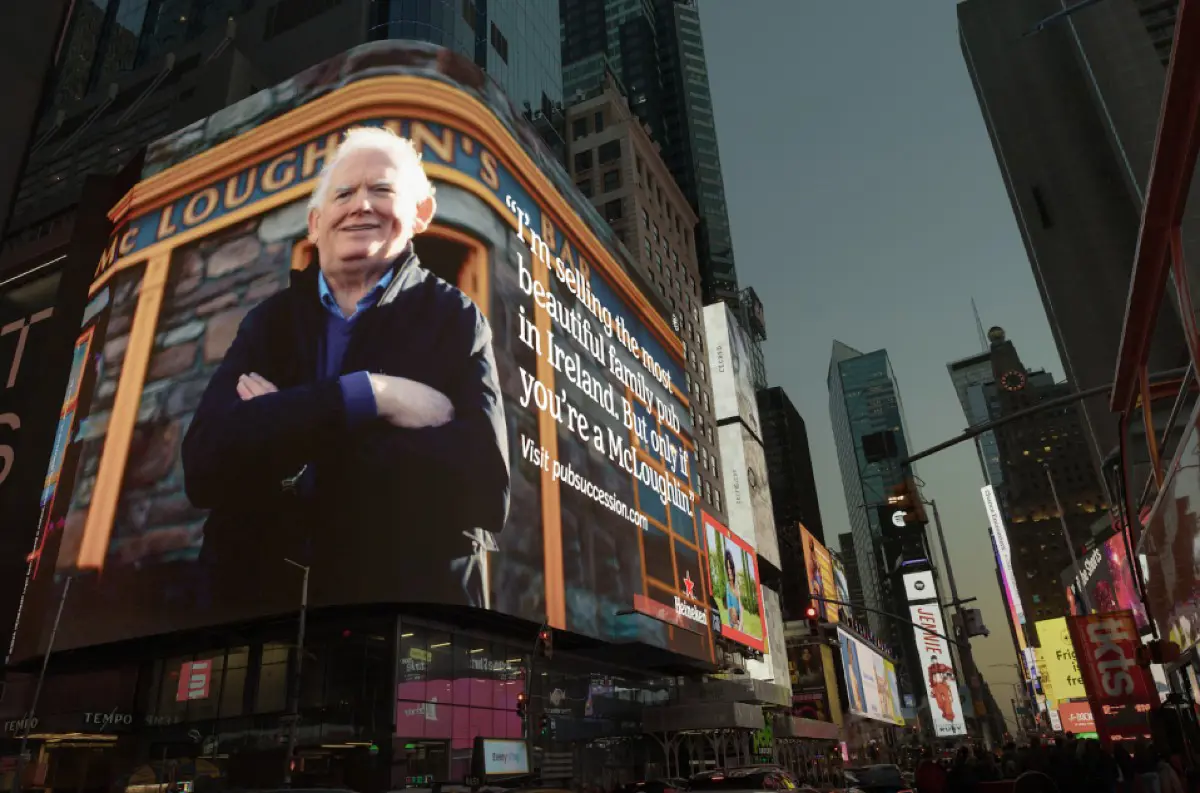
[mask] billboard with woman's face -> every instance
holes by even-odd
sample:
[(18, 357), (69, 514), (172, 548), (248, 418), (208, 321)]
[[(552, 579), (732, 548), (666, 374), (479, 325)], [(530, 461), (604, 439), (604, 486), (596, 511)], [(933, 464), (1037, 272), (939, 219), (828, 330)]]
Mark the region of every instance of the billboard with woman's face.
[(702, 513), (706, 539), (713, 608), (719, 612), (723, 636), (763, 652), (767, 652), (766, 631), (764, 627), (762, 597), (755, 548), (706, 513)]
[[(142, 179), (110, 213), (114, 226), (109, 247), (96, 267), (59, 434), (63, 440), (49, 472), (15, 656), (34, 656), (48, 644), (48, 622), (67, 578), (73, 579), (56, 640), (56, 650), (295, 612), (306, 568), (312, 607), (373, 603), (429, 603), (500, 612), (606, 640), (638, 641), (711, 660), (708, 605), (702, 596), (706, 548), (694, 501), (692, 440), (682, 345), (656, 305), (633, 285), (615, 237), (511, 106), (473, 65), (446, 51), (395, 41), (362, 46), (155, 143)], [(327, 193), (308, 206), (315, 183), (350, 127), (382, 128), (412, 142), (435, 189), (436, 210), (412, 246), (387, 259), (361, 306), (338, 298), (347, 246), (410, 216), (370, 207), (344, 210), (343, 196), (396, 188), (390, 162), (376, 179), (336, 170)], [(645, 616), (648, 602), (683, 616), (671, 621)]]

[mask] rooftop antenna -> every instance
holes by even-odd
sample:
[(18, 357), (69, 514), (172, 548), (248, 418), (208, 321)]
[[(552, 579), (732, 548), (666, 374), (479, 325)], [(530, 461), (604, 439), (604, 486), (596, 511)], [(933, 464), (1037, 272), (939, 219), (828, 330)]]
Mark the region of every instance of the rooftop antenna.
[(987, 339), (980, 317), (975, 301), (972, 296), (971, 304), (981, 345), (981, 351), (986, 353), (989, 349)]

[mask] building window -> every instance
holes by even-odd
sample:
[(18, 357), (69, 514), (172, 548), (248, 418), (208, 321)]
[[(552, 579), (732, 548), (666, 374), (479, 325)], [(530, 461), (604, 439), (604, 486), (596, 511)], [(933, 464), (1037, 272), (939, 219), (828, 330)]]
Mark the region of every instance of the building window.
[(643, 208), (641, 212), (642, 221), (645, 228), (649, 228), (650, 224), (649, 218), (647, 210)]
[(620, 199), (615, 199), (604, 204), (604, 216), (606, 221), (610, 223), (620, 220), (623, 216), (622, 203)]
[(608, 191), (615, 190), (621, 186), (620, 170), (614, 169), (605, 172), (603, 175), (603, 190)]
[(589, 170), (592, 166), (593, 159), (591, 149), (574, 154), (574, 167), (577, 172)]
[(491, 44), (501, 59), (507, 64), (508, 62), (508, 42), (493, 21), (490, 30)]
[(469, 27), (473, 29), (476, 24), (476, 8), (473, 0), (463, 0), (462, 5), (462, 14), (463, 18), (467, 23)]
[(647, 239), (643, 238), (644, 247), (644, 251), (648, 260), (650, 256), (651, 252), (651, 242)]
[(603, 144), (599, 148), (599, 163), (605, 164), (619, 160), (621, 155), (621, 146), (619, 140), (613, 140)]
[(584, 179), (577, 183), (577, 187), (584, 196), (589, 198), (593, 195), (592, 184), (592, 180), (590, 179)]
[(658, 271), (661, 274), (663, 271), (663, 262), (661, 257), (658, 253), (654, 253), (654, 261)]
[(598, 133), (604, 130), (604, 116), (603, 111), (596, 111), (594, 115), (594, 130)]
[(573, 121), (572, 126), (572, 132), (573, 140), (578, 140), (588, 135), (587, 120), (586, 118), (581, 118)]
[(655, 243), (659, 241), (660, 237), (659, 230), (656, 224), (652, 224), (651, 231), (652, 229), (652, 236)]

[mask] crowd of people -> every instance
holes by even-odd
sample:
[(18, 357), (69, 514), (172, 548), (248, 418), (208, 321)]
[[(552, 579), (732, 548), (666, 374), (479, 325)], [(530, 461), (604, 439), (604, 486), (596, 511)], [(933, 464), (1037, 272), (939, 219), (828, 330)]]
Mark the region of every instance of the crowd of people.
[(1130, 746), (1119, 742), (1110, 750), (1097, 740), (1059, 739), (1046, 746), (1034, 738), (1026, 747), (1010, 743), (998, 751), (963, 746), (948, 760), (936, 758), (931, 748), (926, 748), (915, 771), (917, 793), (985, 793), (992, 783), (1014, 779), (1013, 793), (1195, 793), (1200, 790), (1200, 780), (1185, 773), (1182, 758), (1158, 750), (1150, 743), (1141, 740)]

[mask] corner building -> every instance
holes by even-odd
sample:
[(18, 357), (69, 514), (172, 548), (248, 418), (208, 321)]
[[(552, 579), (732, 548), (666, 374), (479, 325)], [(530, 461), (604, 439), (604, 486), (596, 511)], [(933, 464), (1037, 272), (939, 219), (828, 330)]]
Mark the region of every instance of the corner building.
[[(637, 268), (520, 112), (470, 61), (424, 44), (381, 42), (350, 50), (255, 97), (153, 143), (131, 189), (86, 209), (113, 221), (92, 252), (71, 338), (56, 436), (63, 439), (38, 486), (42, 508), (32, 529), (23, 610), (14, 638), (7, 695), (0, 707), (0, 750), (15, 755), (22, 734), (30, 734), (31, 778), (64, 789), (217, 777), (230, 787), (278, 787), (283, 775), (287, 731), (297, 725), (294, 785), (384, 790), (469, 776), (476, 738), (529, 739), (532, 766), (546, 782), (620, 784), (643, 776), (650, 764), (684, 776), (719, 756), (749, 762), (753, 735), (769, 725), (777, 739), (804, 737), (803, 724), (774, 712), (789, 700), (765, 680), (704, 680), (718, 668), (718, 647), (736, 642), (711, 610), (713, 583), (702, 531), (718, 520), (696, 505), (700, 478), (683, 340), (630, 276)], [(383, 124), (416, 141), (438, 195), (436, 222), (414, 244), (425, 265), (469, 296), (490, 324), (509, 460), (508, 516), (498, 531), (458, 526), (448, 503), (444, 526), (466, 533), (465, 557), (433, 564), (419, 581), (381, 575), (389, 556), (426, 553), (411, 521), (417, 504), (392, 504), (368, 525), (314, 527), (344, 541), (344, 554), (358, 553), (360, 573), (314, 586), (303, 647), (296, 647), (302, 580), (332, 569), (327, 558), (280, 559), (243, 578), (199, 562), (210, 515), (190, 503), (179, 446), (201, 398), (249, 310), (316, 265), (305, 237), (306, 200), (339, 132), (355, 124)], [(566, 306), (598, 329), (619, 322), (639, 349), (616, 336), (606, 352), (644, 380), (619, 379), (577, 336), (562, 329), (554, 337), (611, 397), (639, 418), (631, 430), (547, 361), (544, 342)], [(582, 410), (609, 444), (583, 443), (549, 411), (523, 399), (522, 372)], [(246, 543), (269, 546), (292, 529), (266, 514), (246, 523)], [(692, 766), (664, 756), (650, 732), (693, 742)], [(53, 654), (42, 695), (30, 716), (37, 671), (45, 654)], [(541, 624), (553, 628), (553, 657), (532, 651)], [(694, 702), (722, 729), (696, 728)], [(210, 595), (217, 583), (242, 595), (222, 602)], [(524, 722), (516, 709), (522, 691), (530, 703)], [(262, 488), (284, 486), (266, 475)]]

